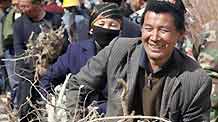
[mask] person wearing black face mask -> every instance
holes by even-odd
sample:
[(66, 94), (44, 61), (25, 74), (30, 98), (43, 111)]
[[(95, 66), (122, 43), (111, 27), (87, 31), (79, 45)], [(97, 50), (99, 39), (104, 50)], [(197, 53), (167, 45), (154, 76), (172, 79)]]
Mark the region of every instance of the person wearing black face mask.
[(120, 30), (113, 30), (100, 27), (95, 26), (94, 28), (93, 26), (93, 38), (100, 47), (103, 48), (109, 44), (116, 36), (119, 36)]
[[(53, 87), (63, 83), (66, 74), (70, 73), (75, 74), (79, 72), (81, 67), (85, 65), (90, 58), (96, 55), (102, 49), (106, 46), (117, 36), (123, 36), (122, 33), (123, 25), (122, 27), (123, 22), (122, 15), (118, 5), (114, 3), (106, 3), (102, 4), (96, 5), (91, 14), (90, 21), (89, 25), (91, 38), (89, 40), (79, 41), (71, 41), (74, 42), (70, 44), (65, 54), (64, 54), (58, 58), (57, 62), (50, 66), (49, 67), (45, 73), (41, 73), (41, 77), (40, 82), (41, 87), (45, 89), (48, 93), (52, 93), (53, 89)], [(98, 89), (101, 89), (101, 93), (97, 95), (94, 93), (90, 94), (90, 98), (89, 96), (86, 102), (86, 105), (89, 105), (93, 100), (102, 101), (106, 101), (107, 95), (108, 94), (103, 91), (106, 91), (104, 87)], [(99, 105), (99, 110), (97, 110), (101, 113), (103, 113), (107, 110), (105, 110), (106, 102), (103, 102), (103, 103)], [(131, 33), (131, 37), (138, 37), (138, 33), (134, 32), (135, 27), (133, 30), (129, 29)], [(107, 78), (102, 78), (103, 82), (105, 82)], [(46, 95), (46, 93), (42, 91), (43, 94)]]
[(91, 29), (90, 31), (93, 38), (101, 48), (103, 48), (109, 44), (112, 40), (114, 38), (117, 36), (126, 37), (140, 37), (141, 33), (140, 28), (141, 27), (136, 24), (126, 19), (123, 14), (121, 9), (116, 3), (106, 2), (105, 3), (97, 5), (95, 7), (92, 12), (90, 16), (90, 21), (89, 26)]
[(112, 3), (105, 3), (96, 6), (91, 14), (90, 25), (92, 36), (95, 41), (97, 45), (98, 48), (98, 45), (101, 49), (108, 45), (116, 36), (119, 36), (121, 28), (122, 15), (121, 10), (116, 4)]

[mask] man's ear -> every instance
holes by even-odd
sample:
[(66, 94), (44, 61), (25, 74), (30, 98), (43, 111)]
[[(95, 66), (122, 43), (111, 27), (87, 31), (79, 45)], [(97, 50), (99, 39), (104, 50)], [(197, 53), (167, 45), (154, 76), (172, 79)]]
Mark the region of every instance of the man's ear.
[(178, 40), (184, 40), (184, 39), (186, 32), (185, 31), (181, 31), (180, 33), (179, 31), (179, 35)]
[(175, 4), (176, 2), (176, 0), (168, 0), (170, 3)]
[(145, 1), (146, 0), (140, 0), (140, 5), (144, 5)]

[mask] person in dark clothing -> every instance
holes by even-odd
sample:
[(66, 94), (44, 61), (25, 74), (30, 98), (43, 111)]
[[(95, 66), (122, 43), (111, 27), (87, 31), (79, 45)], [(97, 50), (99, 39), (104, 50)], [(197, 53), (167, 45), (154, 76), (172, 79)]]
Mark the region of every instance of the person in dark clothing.
[[(8, 0), (4, 2), (10, 1), (8, 4), (7, 9), (6, 7), (3, 11), (4, 16), (1, 19), (1, 24), (0, 26), (1, 30), (0, 34), (1, 33), (0, 39), (2, 43), (0, 45), (2, 45), (2, 48), (0, 52), (3, 51), (3, 56), (1, 53), (0, 55), (1, 58), (10, 59), (14, 57), (13, 37), (13, 25), (15, 20), (21, 15), (19, 11), (19, 9), (17, 5), (17, 1), (15, 0), (9, 1), (11, 0)], [(4, 61), (4, 64), (2, 68), (5, 68), (7, 72), (7, 75), (5, 75), (5, 88), (4, 90), (11, 93), (11, 96), (12, 104), (17, 101), (14, 98), (17, 87), (18, 82), (16, 81), (14, 77), (15, 73), (15, 66), (14, 68), (15, 62), (11, 61)], [(2, 70), (1, 73), (3, 73)]]
[(58, 6), (55, 0), (48, 0), (44, 6), (43, 5), (44, 10), (48, 12), (55, 13), (62, 15), (64, 14), (64, 8), (60, 6)]
[(132, 36), (132, 32), (138, 33), (138, 36), (137, 37), (139, 37), (141, 36), (140, 26), (136, 24), (135, 23), (130, 21), (128, 18), (131, 13), (133, 13), (133, 11), (131, 11), (131, 9), (130, 5), (126, 3), (126, 0), (103, 0), (103, 2), (108, 3), (115, 3), (119, 5), (122, 12), (123, 17), (122, 22), (122, 26), (123, 28), (121, 32), (123, 38), (124, 37), (136, 37), (134, 34)]
[(89, 12), (84, 8), (82, 8), (78, 1), (71, 1), (67, 2), (68, 1), (64, 2), (63, 6), (65, 10), (63, 17), (62, 16), (63, 22), (68, 33), (69, 38), (69, 41), (78, 41), (85, 40), (89, 39), (89, 34), (88, 36), (89, 29), (88, 25), (89, 17)]
[[(14, 37), (14, 46), (16, 55), (19, 55), (23, 53), (26, 48), (26, 44), (32, 32), (39, 34), (42, 31), (43, 27), (52, 27), (53, 29), (57, 29), (61, 24), (61, 16), (58, 15), (53, 13), (46, 12), (46, 11), (42, 9), (42, 6), (38, 3), (33, 4), (27, 0), (20, 0), (19, 5), (20, 3), (20, 8), (22, 11), (23, 15), (15, 21), (14, 26), (13, 28), (15, 33), (13, 39)], [(32, 9), (28, 10), (25, 10), (26, 7), (31, 5), (28, 4), (32, 4)], [(25, 4), (22, 4), (23, 3)]]
[[(9, 39), (5, 37), (4, 36), (4, 30), (6, 30), (5, 27), (4, 28), (6, 21), (5, 23), (5, 18), (6, 18), (10, 10), (11, 1), (10, 0), (6, 0), (4, 1), (0, 1), (0, 59), (5, 58), (5, 57), (8, 53), (8, 55), (13, 55), (9, 52), (13, 52), (13, 46), (10, 45), (10, 43), (6, 45), (5, 42), (11, 42), (10, 37)], [(7, 70), (6, 72), (7, 66), (6, 68), (4, 67), (5, 63), (2, 61), (0, 61), (0, 67), (1, 65), (0, 70), (0, 94), (4, 93), (7, 88), (7, 81), (6, 83), (7, 75)], [(8, 26), (10, 26), (9, 24)]]
[[(142, 34), (141, 38), (116, 38), (106, 47), (99, 52), (96, 56), (91, 58), (86, 65), (82, 67), (79, 73), (70, 77), (67, 85), (66, 96), (67, 101), (71, 101), (66, 105), (70, 110), (74, 110), (76, 105), (79, 108), (88, 92), (95, 90), (100, 91), (103, 85), (107, 86), (107, 109), (106, 116), (117, 116), (128, 115), (134, 112), (136, 115), (153, 116), (157, 116), (168, 119), (173, 122), (209, 122), (210, 100), (210, 95), (212, 84), (211, 78), (206, 73), (199, 65), (197, 62), (180, 52), (175, 46), (177, 41), (182, 38), (185, 31), (185, 21), (184, 12), (176, 6), (168, 1), (150, 0), (148, 2), (143, 15), (142, 22)], [(108, 82), (102, 82), (102, 78), (106, 77)], [(79, 90), (82, 91), (79, 97), (77, 95)], [(119, 121), (116, 119), (106, 121)]]
[[(50, 66), (48, 70), (45, 75), (41, 78), (41, 85), (44, 89), (50, 93), (52, 91), (50, 87), (63, 83), (66, 74), (70, 73), (74, 74), (78, 73), (81, 67), (85, 65), (89, 58), (90, 58), (96, 55), (97, 53), (111, 42), (111, 40), (117, 36), (122, 36), (121, 32), (123, 28), (122, 27), (121, 21), (122, 19), (122, 15), (120, 10), (116, 4), (112, 3), (108, 3), (104, 4), (96, 5), (94, 11), (90, 17), (91, 17), (90, 22), (91, 39), (82, 41), (74, 42), (68, 46), (68, 48), (65, 54), (64, 54), (58, 58), (57, 62)], [(138, 35), (137, 31), (136, 33), (130, 29), (132, 33), (131, 35), (136, 38)], [(104, 13), (104, 12), (108, 10), (110, 12)], [(105, 110), (100, 110), (101, 112), (105, 112)], [(89, 101), (88, 104), (90, 103)]]
[[(20, 57), (18, 56), (22, 56), (27, 48), (26, 44), (28, 43), (28, 39), (33, 31), (36, 36), (42, 31), (46, 32), (46, 30), (50, 28), (57, 29), (61, 24), (61, 16), (51, 13), (45, 11), (42, 6), (41, 0), (19, 0), (19, 6), (21, 11), (22, 9), (22, 16), (15, 21), (13, 27), (14, 34), (13, 35), (14, 44), (15, 56)], [(33, 80), (34, 71), (33, 68), (32, 63), (30, 60), (26, 61), (22, 60), (20, 60), (16, 62), (16, 73), (18, 74), (15, 81), (19, 81), (18, 88), (16, 95), (17, 101), (17, 110), (20, 106), (19, 116), (22, 117), (27, 115), (29, 108), (30, 110), (29, 104), (21, 105), (26, 102), (26, 97), (31, 97), (32, 102), (34, 103), (39, 96), (37, 92), (33, 89), (32, 91), (31, 84), (27, 79), (31, 80), (32, 82)], [(25, 79), (19, 76), (22, 76), (26, 78), (26, 79)], [(24, 119), (23, 121), (28, 121)]]

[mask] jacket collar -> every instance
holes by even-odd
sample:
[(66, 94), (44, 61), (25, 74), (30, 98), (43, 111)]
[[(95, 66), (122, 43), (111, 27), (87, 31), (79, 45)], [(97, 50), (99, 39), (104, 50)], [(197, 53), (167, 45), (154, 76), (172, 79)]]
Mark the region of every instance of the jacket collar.
[(165, 117), (163, 118), (167, 117), (167, 115), (169, 111), (170, 106), (173, 94), (174, 94), (179, 86), (180, 86), (181, 82), (178, 78), (179, 74), (181, 74), (182, 70), (182, 65), (183, 67), (182, 62), (183, 60), (181, 56), (178, 51), (178, 49), (174, 49), (174, 51), (172, 57), (174, 61), (173, 66), (171, 67), (173, 67), (169, 73), (165, 81), (163, 90), (161, 104), (160, 113), (160, 117)]

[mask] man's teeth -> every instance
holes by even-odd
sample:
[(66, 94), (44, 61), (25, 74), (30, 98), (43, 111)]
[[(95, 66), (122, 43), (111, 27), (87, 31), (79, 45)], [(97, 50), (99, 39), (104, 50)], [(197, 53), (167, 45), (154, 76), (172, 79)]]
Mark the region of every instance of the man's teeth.
[(153, 48), (165, 48), (167, 46), (165, 45), (155, 45), (151, 44), (149, 45)]

